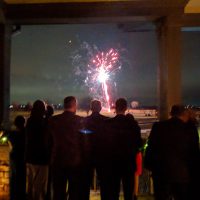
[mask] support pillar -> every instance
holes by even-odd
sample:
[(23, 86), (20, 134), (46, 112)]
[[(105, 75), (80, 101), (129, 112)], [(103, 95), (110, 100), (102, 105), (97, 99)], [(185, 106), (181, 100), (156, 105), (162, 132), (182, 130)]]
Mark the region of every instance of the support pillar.
[(158, 47), (159, 55), (158, 78), (158, 112), (160, 120), (164, 120), (168, 118), (170, 110), (172, 105), (181, 103), (181, 24), (176, 20), (180, 17), (175, 17), (169, 16), (171, 17), (165, 17), (161, 19), (157, 22), (157, 29)]
[(2, 23), (0, 23), (0, 125), (2, 125), (6, 129), (9, 121), (9, 113), (10, 95), (10, 61), (11, 33), (11, 27), (10, 25), (6, 25)]

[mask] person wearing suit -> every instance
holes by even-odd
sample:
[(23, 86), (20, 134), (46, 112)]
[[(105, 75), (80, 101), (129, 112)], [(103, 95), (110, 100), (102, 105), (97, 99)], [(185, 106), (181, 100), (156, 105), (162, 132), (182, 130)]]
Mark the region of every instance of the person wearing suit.
[(193, 148), (191, 148), (190, 159), (191, 160), (190, 164), (191, 178), (190, 191), (190, 195), (191, 199), (197, 199), (200, 197), (199, 193), (200, 183), (200, 163), (200, 159), (199, 136), (197, 127), (199, 126), (198, 121), (197, 121), (195, 112), (191, 109), (188, 110), (189, 114), (189, 120), (187, 124), (187, 129), (190, 133), (190, 140), (193, 144)]
[(51, 164), (52, 176), (53, 200), (65, 200), (67, 196), (69, 200), (81, 200), (82, 194), (81, 186), (82, 182), (82, 178), (81, 169), (82, 165), (81, 144), (81, 136), (80, 132), (82, 128), (82, 118), (76, 115), (77, 103), (76, 98), (72, 96), (69, 96), (64, 99), (64, 112), (61, 114), (52, 117), (49, 121), (48, 133), (51, 138), (50, 142), (51, 146)]
[(192, 169), (195, 164), (195, 160), (199, 160), (197, 159), (199, 149), (198, 144), (197, 137), (193, 137), (195, 129), (191, 127), (188, 123), (189, 117), (188, 111), (183, 106), (179, 105), (173, 105), (171, 112), (171, 118), (165, 121), (157, 122), (153, 125), (149, 138), (148, 145), (146, 152), (145, 163), (146, 168), (152, 171), (154, 186), (155, 200), (166, 200), (170, 198), (177, 200), (190, 200), (190, 187), (192, 179)]
[(99, 147), (98, 138), (101, 136), (105, 120), (109, 118), (105, 116), (100, 114), (100, 112), (102, 108), (101, 102), (98, 100), (92, 100), (90, 106), (91, 111), (92, 111), (91, 115), (85, 118), (85, 128), (82, 135), (83, 144), (84, 160), (84, 181), (85, 195), (83, 199), (88, 200), (89, 200), (90, 188), (92, 184), (92, 179), (94, 174), (94, 170), (96, 169), (98, 174), (98, 165), (99, 149), (103, 148), (100, 145)]
[(135, 120), (133, 116), (131, 118), (130, 114), (126, 117), (125, 113), (127, 109), (127, 101), (123, 98), (121, 98), (116, 101), (115, 107), (116, 111), (116, 117), (108, 119), (105, 123), (104, 130), (101, 135), (100, 142), (102, 144), (99, 162), (100, 183), (101, 195), (101, 200), (119, 200), (120, 186), (121, 180), (123, 185), (124, 199), (127, 200), (133, 200), (134, 178), (134, 174), (136, 170), (136, 155), (138, 151), (141, 144), (141, 139), (140, 128)]

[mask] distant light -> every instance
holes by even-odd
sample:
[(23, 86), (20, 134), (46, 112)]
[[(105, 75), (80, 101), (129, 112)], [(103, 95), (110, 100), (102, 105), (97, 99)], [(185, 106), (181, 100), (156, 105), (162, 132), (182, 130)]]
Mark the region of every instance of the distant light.
[(68, 43), (71, 44), (72, 42), (72, 40), (69, 40)]

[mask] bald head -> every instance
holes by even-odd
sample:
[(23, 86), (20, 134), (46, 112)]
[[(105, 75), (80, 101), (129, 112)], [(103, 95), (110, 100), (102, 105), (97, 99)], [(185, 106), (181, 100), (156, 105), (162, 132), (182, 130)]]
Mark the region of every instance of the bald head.
[(76, 98), (73, 96), (69, 96), (65, 98), (64, 101), (64, 108), (66, 111), (75, 112), (76, 112), (77, 104)]
[(187, 122), (188, 121), (190, 116), (189, 115), (188, 109), (187, 109), (182, 105), (173, 105), (171, 109), (171, 112), (170, 113), (172, 117), (175, 117), (180, 119), (184, 122)]
[(100, 112), (102, 108), (101, 103), (99, 100), (93, 100), (92, 102), (91, 100), (91, 104), (90, 107), (92, 112), (98, 112), (99, 113)]
[(121, 98), (117, 99), (117, 100), (115, 104), (116, 113), (119, 114), (125, 114), (126, 110), (127, 110), (127, 106), (128, 106), (127, 102), (125, 98)]

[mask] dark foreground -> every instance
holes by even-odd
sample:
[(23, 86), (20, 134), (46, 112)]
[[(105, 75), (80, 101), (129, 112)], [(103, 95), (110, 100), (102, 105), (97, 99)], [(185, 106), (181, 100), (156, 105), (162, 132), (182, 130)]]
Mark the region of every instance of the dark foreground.
[[(100, 200), (100, 196), (98, 192), (93, 192), (92, 191), (90, 200)], [(154, 200), (153, 196), (142, 195), (138, 197), (138, 200)], [(9, 200), (8, 196), (0, 196), (0, 199), (3, 200)], [(123, 200), (123, 196), (122, 195), (119, 199), (119, 200)]]

